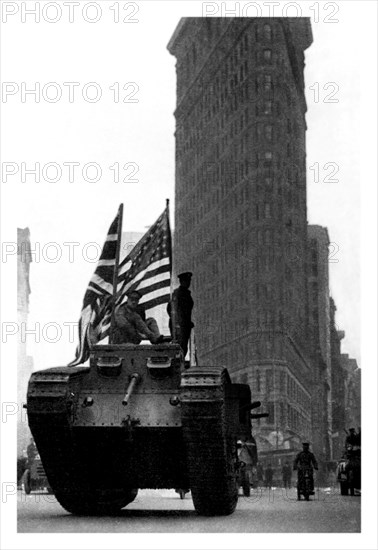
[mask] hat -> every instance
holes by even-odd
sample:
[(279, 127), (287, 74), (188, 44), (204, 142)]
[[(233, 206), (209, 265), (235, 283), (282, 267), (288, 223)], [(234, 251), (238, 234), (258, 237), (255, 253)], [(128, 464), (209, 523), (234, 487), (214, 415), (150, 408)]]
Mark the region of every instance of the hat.
[(309, 447), (310, 443), (309, 445), (309, 442), (303, 442), (302, 445), (305, 446)]
[(193, 274), (191, 273), (193, 272), (184, 272), (178, 275), (179, 280), (180, 279), (182, 279), (191, 278)]
[(129, 297), (133, 295), (137, 295), (139, 299), (143, 296), (142, 295), (138, 290), (134, 289), (135, 290), (132, 290), (127, 293), (127, 297)]
[(349, 428), (350, 433), (351, 431), (355, 431), (355, 428), (351, 427), (353, 428)]

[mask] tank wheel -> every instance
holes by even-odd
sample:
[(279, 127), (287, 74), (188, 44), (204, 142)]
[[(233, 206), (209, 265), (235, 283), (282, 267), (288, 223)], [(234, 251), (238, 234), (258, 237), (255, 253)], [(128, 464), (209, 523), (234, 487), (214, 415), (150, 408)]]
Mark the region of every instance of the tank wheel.
[(206, 367), (202, 368), (191, 368), (183, 374), (181, 400), (184, 442), (187, 451), (190, 488), (195, 509), (198, 514), (209, 516), (218, 515), (228, 515), (234, 512), (238, 498), (237, 459), (236, 437), (227, 433), (226, 418), (226, 385), (230, 383), (227, 371), (221, 367)]
[(117, 490), (111, 491), (107, 491), (105, 495), (99, 491), (72, 491), (56, 490), (55, 496), (59, 503), (69, 512), (75, 515), (103, 515), (116, 513), (136, 498), (139, 489), (132, 489), (121, 491)]
[(251, 496), (250, 495), (250, 482), (248, 474), (245, 470), (245, 468), (243, 468), (241, 472), (241, 483), (243, 491), (243, 495), (247, 497)]
[(28, 469), (24, 471), (23, 477), (24, 492), (28, 495), (31, 493), (31, 487), (30, 470)]

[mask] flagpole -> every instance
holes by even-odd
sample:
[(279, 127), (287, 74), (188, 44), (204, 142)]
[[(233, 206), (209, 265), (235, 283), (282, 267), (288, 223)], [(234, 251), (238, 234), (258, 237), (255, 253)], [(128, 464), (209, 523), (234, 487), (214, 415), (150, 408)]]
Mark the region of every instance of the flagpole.
[[(170, 295), (171, 313), (170, 318), (172, 330), (171, 333), (172, 337), (172, 341), (175, 342), (176, 338), (176, 321), (177, 317), (176, 312), (176, 304), (174, 300), (172, 298), (173, 295), (172, 290), (172, 283), (171, 281)], [(171, 246), (170, 256), (171, 274), (171, 280), (172, 282), (173, 260), (172, 255), (173, 251)], [(166, 199), (166, 207), (168, 222), (169, 224), (169, 199)]]
[(121, 203), (119, 209), (119, 215), (117, 233), (117, 241), (115, 261), (113, 277), (113, 293), (112, 304), (111, 321), (109, 335), (109, 343), (112, 343), (114, 330), (115, 307), (116, 303), (117, 293), (118, 273), (120, 252), (122, 234), (123, 212), (123, 203)]

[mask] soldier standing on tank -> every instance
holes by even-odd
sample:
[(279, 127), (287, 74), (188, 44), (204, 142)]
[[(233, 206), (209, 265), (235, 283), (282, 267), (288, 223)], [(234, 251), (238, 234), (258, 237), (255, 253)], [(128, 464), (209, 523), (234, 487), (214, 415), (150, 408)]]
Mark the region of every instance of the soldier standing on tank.
[(189, 288), (191, 283), (192, 273), (190, 272), (185, 272), (178, 275), (180, 286), (174, 290), (171, 301), (168, 303), (167, 310), (170, 317), (169, 326), (171, 334), (181, 347), (185, 357), (188, 350), (188, 342), (190, 338), (191, 331), (194, 326), (192, 322), (191, 317), (193, 306), (193, 300)]

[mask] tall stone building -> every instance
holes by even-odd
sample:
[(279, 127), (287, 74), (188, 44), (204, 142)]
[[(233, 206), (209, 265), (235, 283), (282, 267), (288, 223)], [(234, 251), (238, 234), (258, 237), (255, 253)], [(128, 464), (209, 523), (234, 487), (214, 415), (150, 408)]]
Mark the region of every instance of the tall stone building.
[(332, 460), (332, 408), (331, 395), (332, 381), (331, 358), (331, 322), (329, 276), (329, 238), (327, 229), (317, 225), (309, 225), (308, 230), (308, 302), (309, 336), (310, 347), (312, 351), (313, 377), (312, 400), (312, 416), (313, 446), (319, 460), (324, 462)]
[(261, 399), (270, 414), (269, 418), (259, 421), (259, 445), (262, 452), (278, 453), (282, 449), (289, 454), (299, 447), (301, 438), (311, 438), (311, 393), (313, 375), (308, 346), (307, 267), (306, 164), (305, 141), (304, 50), (311, 45), (312, 37), (309, 18), (185, 18), (180, 21), (167, 47), (177, 60), (175, 244), (174, 249), (175, 271), (193, 270), (196, 336), (199, 359), (202, 364), (225, 364), (235, 381), (250, 382), (254, 399)]
[(19, 413), (17, 427), (17, 456), (22, 455), (22, 451), (26, 448), (30, 434), (27, 422), (25, 411), (22, 406), (26, 401), (27, 386), (33, 367), (33, 360), (27, 353), (26, 341), (24, 336), (28, 321), (30, 287), (29, 276), (31, 259), (30, 246), (30, 232), (28, 228), (23, 229), (17, 228), (17, 301), (18, 331), (17, 335), (18, 339), (17, 344), (17, 390)]

